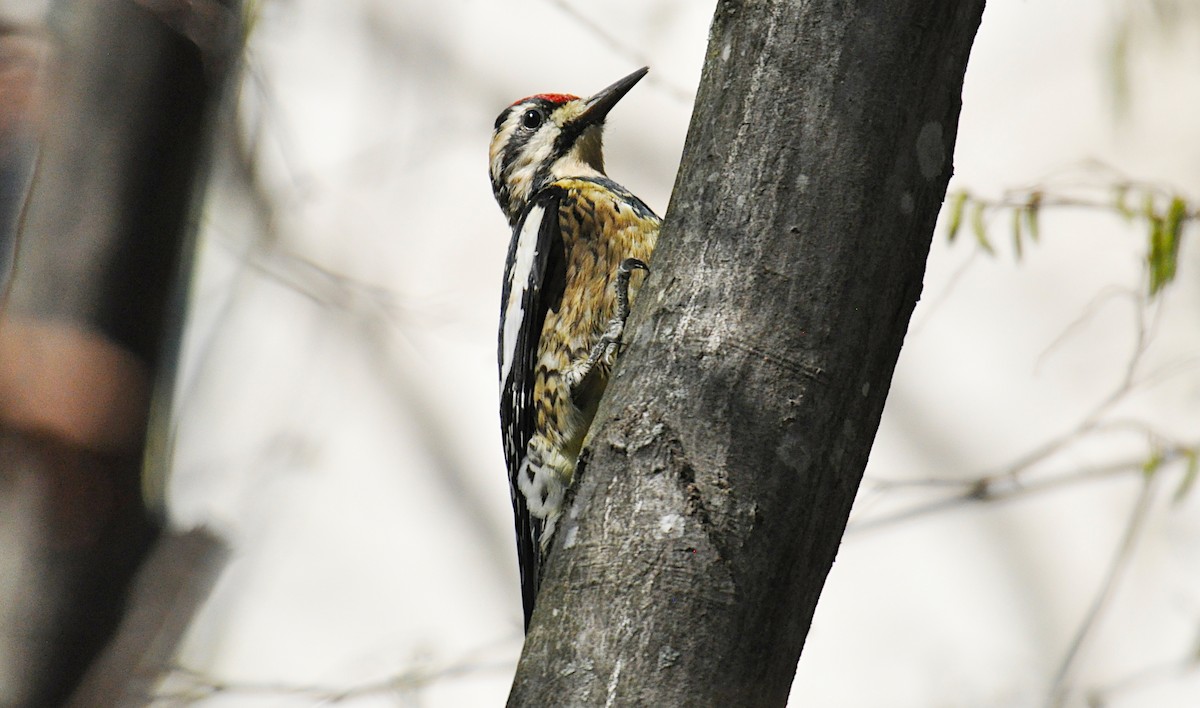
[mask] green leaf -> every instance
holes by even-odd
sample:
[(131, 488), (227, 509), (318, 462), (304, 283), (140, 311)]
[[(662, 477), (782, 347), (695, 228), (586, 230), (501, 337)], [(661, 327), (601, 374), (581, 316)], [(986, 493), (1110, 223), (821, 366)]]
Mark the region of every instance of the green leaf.
[(963, 191), (958, 191), (950, 198), (950, 207), (948, 216), (947, 237), (949, 243), (954, 241), (961, 227), (963, 212), (965, 204), (968, 198), (967, 192)]
[(1012, 232), (1015, 260), (1020, 261), (1023, 255), (1022, 234), (1022, 217), (1025, 207), (1017, 207), (1012, 210)]
[(1149, 249), (1148, 255), (1149, 283), (1149, 293), (1151, 297), (1155, 297), (1169, 279), (1167, 272), (1167, 263), (1164, 257), (1166, 248), (1163, 225), (1163, 220), (1155, 216), (1150, 218)]
[(1030, 194), (1029, 199), (1023, 211), (1026, 222), (1026, 229), (1031, 239), (1036, 243), (1040, 237), (1039, 219), (1041, 202), (1043, 194), (1039, 191), (1035, 191)]
[(1183, 224), (1187, 217), (1187, 205), (1181, 197), (1174, 196), (1168, 206), (1165, 216), (1151, 215), (1150, 220), (1151, 228), (1148, 261), (1150, 276), (1149, 294), (1154, 297), (1169, 283), (1174, 279), (1177, 269), (1177, 261)]
[(1149, 458), (1143, 463), (1142, 469), (1143, 475), (1147, 478), (1152, 478), (1161, 467), (1164, 460), (1162, 452), (1156, 445), (1151, 453)]
[(1192, 449), (1185, 452), (1186, 465), (1184, 475), (1172, 498), (1172, 502), (1177, 504), (1183, 501), (1194, 487), (1198, 476), (1200, 476), (1200, 457), (1196, 450)]
[(980, 247), (989, 255), (995, 256), (995, 251), (987, 237), (984, 216), (986, 204), (977, 201), (972, 212), (971, 223), (972, 230)]

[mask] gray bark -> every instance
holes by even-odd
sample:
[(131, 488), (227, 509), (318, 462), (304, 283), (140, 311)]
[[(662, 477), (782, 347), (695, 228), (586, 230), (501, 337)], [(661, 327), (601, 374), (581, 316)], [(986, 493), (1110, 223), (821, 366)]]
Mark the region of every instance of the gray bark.
[(965, 67), (984, 1), (879, 0), (864, 2), (774, 0), (718, 3), (683, 161), (652, 271), (629, 323), (632, 334), (603, 404), (578, 473), (574, 506), (559, 531), (510, 697), (509, 705), (784, 705), (825, 577), (833, 562), (883, 408), (893, 370), (921, 284), (934, 225), (950, 174)]

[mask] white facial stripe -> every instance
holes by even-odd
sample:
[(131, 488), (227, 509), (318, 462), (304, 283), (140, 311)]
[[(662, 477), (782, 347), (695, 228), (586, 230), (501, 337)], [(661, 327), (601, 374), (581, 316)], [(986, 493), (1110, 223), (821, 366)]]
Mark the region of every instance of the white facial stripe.
[(504, 155), (501, 148), (508, 142), (516, 127), (516, 121), (511, 118), (503, 124), (501, 128), (495, 135), (490, 146), (490, 163), (491, 173), (493, 177), (498, 176), (502, 167)]
[(508, 379), (514, 359), (518, 336), (522, 322), (526, 315), (523, 309), (524, 296), (529, 287), (531, 272), (535, 261), (538, 236), (545, 210), (542, 206), (534, 206), (527, 216), (519, 235), (513, 268), (510, 273), (510, 288), (508, 300), (505, 305), (503, 332), (503, 355), (500, 380), (501, 388)]
[[(510, 188), (510, 196), (521, 203), (527, 200), (531, 194), (533, 186), (533, 181), (540, 163), (539, 155), (531, 155), (526, 151), (512, 166), (507, 177), (507, 182)], [(527, 151), (532, 146), (526, 146)]]
[(514, 194), (519, 196), (523, 200), (528, 198), (533, 188), (533, 182), (539, 167), (551, 156), (555, 140), (559, 132), (558, 127), (548, 124), (538, 131), (523, 147), (520, 156), (513, 164), (508, 177), (508, 182), (513, 187)]
[(554, 145), (560, 132), (560, 126), (553, 120), (547, 120), (520, 148), (517, 158), (509, 165), (507, 174), (502, 174), (506, 155), (503, 149), (515, 140), (519, 140), (521, 136), (514, 135), (519, 127), (526, 109), (538, 105), (531, 102), (518, 107), (512, 111), (493, 137), (490, 152), (490, 168), (493, 181), (508, 184), (509, 196), (513, 203), (521, 204), (530, 197), (534, 186), (533, 182), (539, 166), (551, 156)]

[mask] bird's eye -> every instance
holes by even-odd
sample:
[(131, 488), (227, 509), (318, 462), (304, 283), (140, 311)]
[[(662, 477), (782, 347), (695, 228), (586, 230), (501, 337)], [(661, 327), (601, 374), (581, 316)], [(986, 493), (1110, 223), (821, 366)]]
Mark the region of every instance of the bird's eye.
[(536, 109), (530, 109), (525, 112), (522, 117), (522, 125), (528, 129), (535, 129), (540, 126), (544, 119), (542, 112)]

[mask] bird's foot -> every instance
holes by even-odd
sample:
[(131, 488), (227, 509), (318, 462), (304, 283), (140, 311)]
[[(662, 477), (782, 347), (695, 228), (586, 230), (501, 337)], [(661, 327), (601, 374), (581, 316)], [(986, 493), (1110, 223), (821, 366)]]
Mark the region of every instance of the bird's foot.
[(625, 258), (618, 267), (615, 284), (616, 294), (616, 306), (614, 315), (609, 322), (605, 331), (593, 347), (587, 358), (567, 374), (567, 382), (573, 390), (601, 361), (610, 366), (615, 363), (615, 358), (621, 345), (626, 322), (630, 313), (629, 290), (629, 281), (633, 270), (649, 271), (647, 264), (636, 258)]

